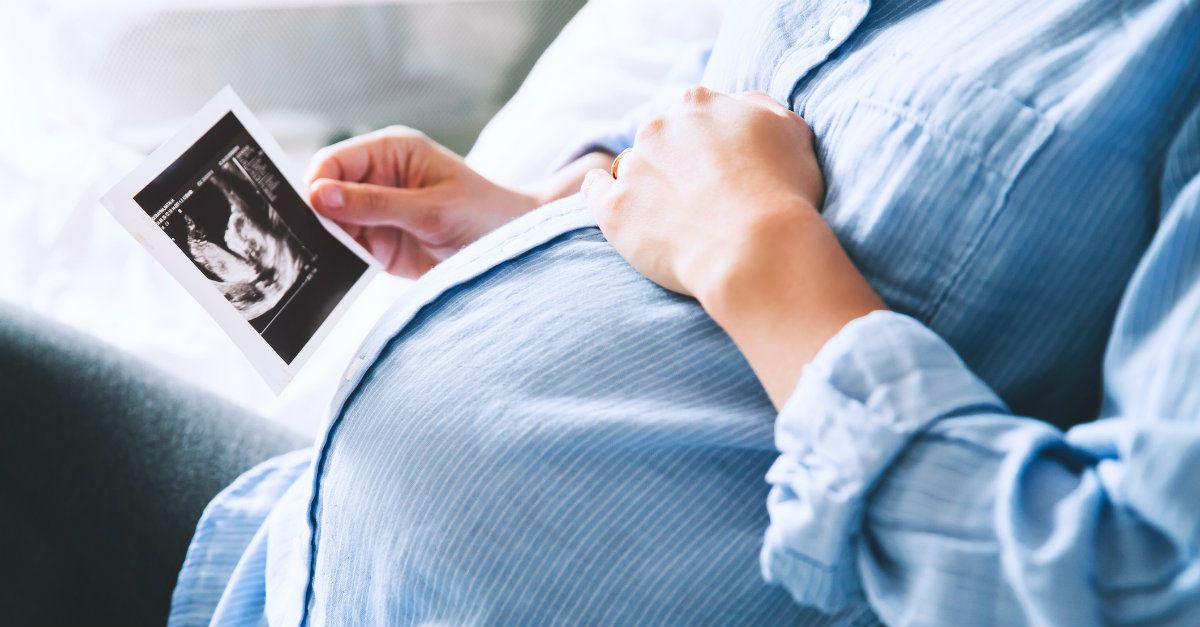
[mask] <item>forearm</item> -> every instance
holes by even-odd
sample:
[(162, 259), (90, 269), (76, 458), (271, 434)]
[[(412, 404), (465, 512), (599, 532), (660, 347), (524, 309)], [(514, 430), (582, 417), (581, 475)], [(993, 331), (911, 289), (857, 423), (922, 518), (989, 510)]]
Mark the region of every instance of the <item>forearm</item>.
[(807, 207), (786, 207), (779, 211), (764, 212), (739, 235), (735, 235), (723, 259), (709, 265), (709, 276), (699, 279), (695, 294), (707, 311), (733, 339), (754, 370), (777, 408), (790, 397), (803, 368), (824, 344), (851, 320), (886, 307), (858, 272), (818, 213)]

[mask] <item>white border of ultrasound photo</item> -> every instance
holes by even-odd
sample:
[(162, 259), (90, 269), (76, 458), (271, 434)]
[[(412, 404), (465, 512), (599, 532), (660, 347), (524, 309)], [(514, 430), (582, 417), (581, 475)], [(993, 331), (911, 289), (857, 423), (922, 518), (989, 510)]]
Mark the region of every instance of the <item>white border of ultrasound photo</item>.
[(228, 113), (232, 112), (302, 198), (308, 197), (288, 166), (283, 150), (228, 85), (210, 101), (177, 133), (156, 150), (140, 165), (105, 194), (101, 201), (121, 224), (143, 245), (222, 327), (274, 392), (280, 393), (307, 362), (321, 342), (380, 268), (365, 249), (334, 224), (321, 217), (321, 221), (334, 236), (368, 264), (367, 269), (313, 334), (290, 364), (286, 363), (267, 342), (174, 243), (133, 198)]

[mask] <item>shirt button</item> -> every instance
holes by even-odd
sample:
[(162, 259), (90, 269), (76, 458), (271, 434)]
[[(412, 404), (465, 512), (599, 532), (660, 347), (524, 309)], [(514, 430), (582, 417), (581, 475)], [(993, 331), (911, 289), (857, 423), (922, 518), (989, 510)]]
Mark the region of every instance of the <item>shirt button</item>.
[(851, 29), (851, 20), (848, 16), (843, 15), (835, 17), (830, 24), (828, 32), (828, 36), (830, 40), (842, 40), (848, 35)]
[(366, 361), (366, 355), (358, 355), (347, 368), (344, 374), (344, 381), (348, 382), (353, 379)]

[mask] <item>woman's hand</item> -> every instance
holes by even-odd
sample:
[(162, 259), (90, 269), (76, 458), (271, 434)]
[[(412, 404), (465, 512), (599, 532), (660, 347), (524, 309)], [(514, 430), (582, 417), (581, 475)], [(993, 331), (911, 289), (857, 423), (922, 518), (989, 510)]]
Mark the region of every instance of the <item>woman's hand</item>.
[(515, 190), (495, 184), (470, 168), (459, 156), (416, 131), (405, 127), (390, 127), (327, 147), (315, 155), (308, 174), (309, 200), (316, 211), (336, 222), (378, 259), (393, 274), (411, 278), (420, 276), (446, 257), (504, 223), (577, 188), (583, 168), (607, 159), (602, 155), (589, 155), (533, 190)]
[(620, 160), (616, 181), (603, 169), (589, 172), (582, 188), (605, 236), (633, 267), (664, 287), (696, 298), (739, 345), (775, 403), (780, 406), (790, 394), (803, 367), (822, 345), (849, 321), (884, 306), (848, 258), (819, 213), (824, 194), (823, 180), (815, 157), (812, 132), (801, 118), (761, 93), (730, 96), (694, 87), (669, 114), (648, 121), (638, 132), (633, 149)]
[(745, 239), (758, 237), (778, 224), (816, 215), (824, 196), (823, 180), (812, 149), (812, 133), (801, 118), (760, 92), (729, 96), (698, 87), (690, 89), (668, 114), (647, 121), (637, 132), (633, 149), (621, 158), (617, 181), (604, 171), (590, 172), (583, 189), (606, 236), (634, 267), (668, 289), (699, 297), (724, 280), (723, 276), (750, 251)]

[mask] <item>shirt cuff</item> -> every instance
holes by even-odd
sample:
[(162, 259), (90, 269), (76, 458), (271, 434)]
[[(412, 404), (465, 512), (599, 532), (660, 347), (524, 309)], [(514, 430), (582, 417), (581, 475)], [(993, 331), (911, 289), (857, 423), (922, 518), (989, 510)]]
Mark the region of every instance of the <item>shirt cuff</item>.
[(780, 455), (766, 475), (772, 487), (768, 500), (770, 521), (760, 559), (765, 580), (785, 586), (798, 603), (832, 613), (862, 599), (855, 547), (863, 519), (864, 500), (874, 484), (914, 436), (940, 418), (971, 411), (1005, 410), (1003, 402), (967, 368), (951, 347), (930, 330), (912, 318), (892, 312), (875, 312), (851, 322), (829, 341), (806, 368), (776, 422), (775, 437)]

